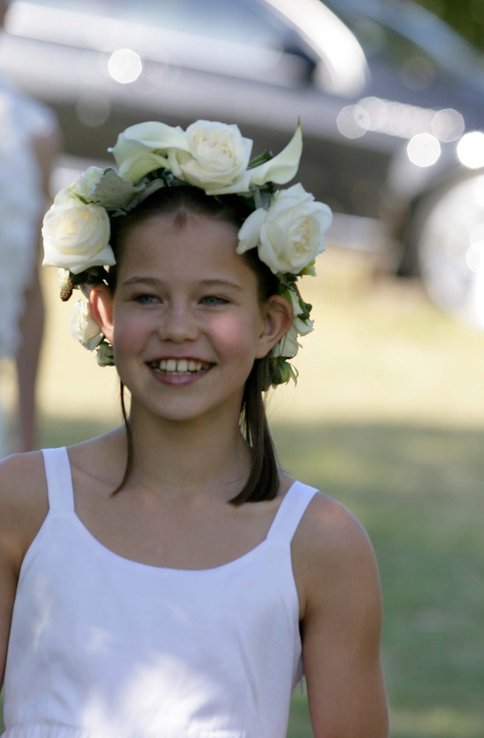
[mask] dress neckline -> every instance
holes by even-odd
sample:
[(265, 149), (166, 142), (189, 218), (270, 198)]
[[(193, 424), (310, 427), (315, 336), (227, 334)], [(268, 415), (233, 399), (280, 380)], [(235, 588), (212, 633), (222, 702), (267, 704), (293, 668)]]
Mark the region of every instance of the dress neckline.
[(172, 567), (146, 563), (128, 557), (113, 550), (93, 534), (78, 515), (74, 507), (70, 510), (70, 516), (77, 529), (90, 545), (98, 550), (99, 554), (118, 562), (125, 567), (154, 572), (171, 573), (183, 575), (198, 575), (214, 573), (230, 568), (235, 568), (244, 564), (257, 555), (275, 537), (273, 533), (286, 508), (290, 505), (290, 500), (296, 492), (299, 482), (294, 481), (282, 498), (269, 527), (267, 534), (260, 542), (244, 553), (228, 561), (211, 567), (201, 568)]

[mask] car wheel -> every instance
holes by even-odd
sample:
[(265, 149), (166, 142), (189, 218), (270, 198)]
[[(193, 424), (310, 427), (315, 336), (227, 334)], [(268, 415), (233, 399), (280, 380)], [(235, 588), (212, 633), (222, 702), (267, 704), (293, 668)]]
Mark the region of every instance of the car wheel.
[(478, 283), (483, 284), (479, 275), (484, 271), (484, 173), (464, 179), (437, 193), (429, 200), (423, 201), (416, 211), (412, 230), (413, 236), (409, 245), (416, 252), (419, 272), (426, 291), (433, 302), (443, 309), (484, 326), (484, 295), (478, 294)]

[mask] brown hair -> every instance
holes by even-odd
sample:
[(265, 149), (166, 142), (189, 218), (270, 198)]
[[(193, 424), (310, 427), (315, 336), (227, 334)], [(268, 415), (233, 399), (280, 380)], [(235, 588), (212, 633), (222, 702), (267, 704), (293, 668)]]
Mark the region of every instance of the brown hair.
[[(279, 484), (278, 466), (274, 448), (267, 421), (263, 393), (270, 385), (268, 364), (265, 358), (256, 360), (246, 381), (242, 402), (240, 419), (242, 432), (252, 451), (252, 463), (249, 476), (243, 488), (230, 502), (235, 505), (272, 499), (277, 496)], [(132, 227), (156, 215), (174, 214), (176, 223), (181, 226), (190, 214), (205, 215), (234, 224), (238, 229), (253, 209), (253, 204), (238, 196), (208, 196), (200, 189), (188, 186), (161, 188), (126, 215), (112, 217), (111, 222), (111, 245), (118, 261), (122, 256), (123, 247), (128, 233)], [(278, 291), (278, 281), (266, 265), (259, 260), (256, 250), (252, 249), (242, 256), (256, 275), (260, 300), (263, 302)], [(127, 461), (123, 477), (115, 492), (120, 491), (132, 472), (134, 449), (131, 429), (125, 401), (124, 384), (120, 384), (121, 407), (127, 436)], [(116, 267), (109, 270), (108, 283), (113, 291), (116, 286)]]

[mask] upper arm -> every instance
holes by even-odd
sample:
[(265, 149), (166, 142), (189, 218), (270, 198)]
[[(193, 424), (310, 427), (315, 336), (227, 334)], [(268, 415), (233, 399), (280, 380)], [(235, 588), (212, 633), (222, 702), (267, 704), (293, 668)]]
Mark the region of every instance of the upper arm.
[(12, 615), (20, 568), (25, 554), (40, 527), (47, 512), (48, 505), (41, 458), (38, 452), (10, 457), (0, 463), (0, 689), (3, 682)]
[(315, 738), (388, 738), (387, 705), (380, 660), (381, 601), (379, 579), (373, 550), (364, 529), (345, 509), (332, 501), (323, 498), (315, 504), (302, 529), (299, 545), (299, 574), (296, 566), (296, 576), (299, 580), (302, 604), (303, 658), (311, 719)]
[(8, 642), (13, 607), (17, 583), (17, 579), (12, 561), (8, 551), (3, 544), (0, 529), (0, 689), (3, 683)]

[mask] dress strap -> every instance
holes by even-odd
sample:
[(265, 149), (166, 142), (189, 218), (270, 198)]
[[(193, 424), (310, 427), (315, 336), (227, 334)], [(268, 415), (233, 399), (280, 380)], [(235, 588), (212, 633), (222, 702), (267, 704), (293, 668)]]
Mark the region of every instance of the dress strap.
[(317, 489), (296, 481), (290, 488), (282, 501), (271, 526), (267, 538), (273, 540), (276, 538), (290, 542), (293, 537), (306, 509), (313, 498), (318, 493)]
[(57, 448), (43, 449), (42, 451), (48, 490), (49, 507), (53, 511), (74, 511), (74, 498), (70, 463), (66, 447)]

